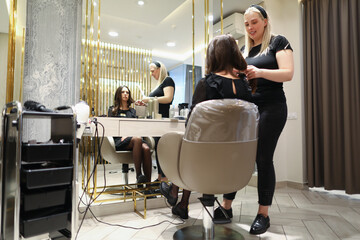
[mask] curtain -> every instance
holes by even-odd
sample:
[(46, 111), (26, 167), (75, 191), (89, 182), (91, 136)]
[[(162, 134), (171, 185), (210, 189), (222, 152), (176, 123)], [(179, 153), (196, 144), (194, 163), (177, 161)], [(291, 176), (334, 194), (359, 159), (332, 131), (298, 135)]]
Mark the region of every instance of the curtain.
[(303, 28), (304, 62), (305, 121), (307, 170), (309, 187), (323, 187), (328, 190), (344, 190), (349, 194), (360, 193), (360, 76), (359, 72), (360, 64), (360, 1), (356, 0), (303, 0)]

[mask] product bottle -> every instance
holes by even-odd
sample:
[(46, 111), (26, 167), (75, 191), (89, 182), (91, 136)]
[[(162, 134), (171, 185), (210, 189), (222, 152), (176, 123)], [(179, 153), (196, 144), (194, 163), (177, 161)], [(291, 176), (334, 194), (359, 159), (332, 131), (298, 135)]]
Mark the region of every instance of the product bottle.
[(174, 118), (175, 114), (175, 106), (173, 105), (172, 104), (169, 108), (169, 116), (170, 118)]
[(174, 108), (174, 117), (178, 117), (179, 115), (179, 109), (177, 105), (175, 105)]
[(151, 97), (148, 102), (147, 109), (147, 116), (150, 118), (152, 118), (153, 114), (153, 101)]
[(155, 115), (159, 113), (159, 103), (157, 97), (155, 97), (153, 101), (153, 106), (154, 104), (153, 109), (154, 115)]

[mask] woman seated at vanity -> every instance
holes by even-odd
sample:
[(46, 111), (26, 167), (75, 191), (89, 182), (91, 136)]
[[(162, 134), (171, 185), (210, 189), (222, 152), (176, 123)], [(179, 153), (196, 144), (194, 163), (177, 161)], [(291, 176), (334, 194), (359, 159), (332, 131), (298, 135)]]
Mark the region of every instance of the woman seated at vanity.
[[(141, 137), (129, 137), (124, 136), (120, 137), (114, 137), (116, 151), (121, 151), (132, 150), (132, 154), (135, 167), (137, 183), (151, 182), (151, 175), (152, 167), (151, 154), (149, 146), (145, 143), (143, 141)], [(114, 102), (114, 106), (111, 106), (108, 111), (108, 117), (117, 117), (132, 118), (136, 118), (136, 113), (135, 109), (130, 107), (130, 106), (134, 101), (131, 96), (131, 92), (127, 86), (120, 86), (115, 93)]]

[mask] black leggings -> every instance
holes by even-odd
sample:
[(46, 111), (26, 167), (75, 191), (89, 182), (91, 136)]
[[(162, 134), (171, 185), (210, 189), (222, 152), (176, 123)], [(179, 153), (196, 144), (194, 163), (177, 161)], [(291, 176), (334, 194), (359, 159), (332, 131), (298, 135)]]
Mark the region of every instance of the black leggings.
[[(287, 107), (286, 103), (267, 103), (265, 104), (259, 104), (258, 107), (260, 115), (259, 124), (258, 143), (256, 161), (258, 173), (258, 192), (259, 204), (265, 206), (271, 205), (275, 189), (276, 180), (273, 159), (274, 152), (280, 135), (285, 125), (287, 117)], [(236, 192), (225, 194), (223, 197), (229, 200), (234, 200)]]
[(158, 171), (158, 174), (161, 174), (162, 177), (166, 177), (163, 172), (159, 163), (158, 158), (157, 149), (158, 143), (160, 139), (160, 137), (154, 137), (155, 143), (155, 154)]

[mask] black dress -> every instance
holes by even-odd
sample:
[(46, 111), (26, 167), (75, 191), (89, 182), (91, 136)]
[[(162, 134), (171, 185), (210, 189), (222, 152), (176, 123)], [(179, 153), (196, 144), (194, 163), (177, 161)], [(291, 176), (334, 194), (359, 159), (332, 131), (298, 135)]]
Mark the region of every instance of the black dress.
[[(172, 78), (170, 77), (166, 77), (162, 83), (155, 89), (149, 94), (149, 97), (160, 97), (164, 96), (164, 88), (169, 87), (173, 87), (174, 89), (174, 94), (175, 92), (175, 84)], [(169, 108), (173, 101), (174, 96), (169, 104), (163, 104), (159, 103), (159, 114), (161, 114), (163, 118), (169, 118)], [(155, 153), (158, 170), (158, 173), (162, 175), (162, 177), (165, 177), (158, 160), (157, 149), (157, 147), (160, 137), (154, 137), (155, 143)]]
[[(111, 106), (108, 111), (108, 117), (117, 117), (132, 118), (136, 118), (136, 110), (132, 108), (129, 108), (129, 110), (118, 110), (114, 115), (112, 111), (113, 107), (114, 106)], [(122, 141), (122, 137), (114, 137), (115, 147), (117, 151), (123, 151), (128, 149), (128, 145), (129, 145), (132, 139), (132, 137), (127, 137), (123, 140)]]

